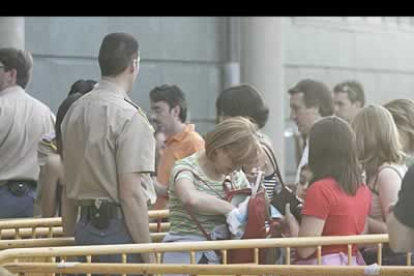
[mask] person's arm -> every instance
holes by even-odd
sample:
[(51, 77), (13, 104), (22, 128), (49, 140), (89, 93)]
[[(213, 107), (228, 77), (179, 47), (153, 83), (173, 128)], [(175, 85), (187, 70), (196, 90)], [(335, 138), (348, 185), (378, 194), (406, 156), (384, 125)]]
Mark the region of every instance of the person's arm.
[(380, 234), (387, 233), (387, 226), (385, 222), (381, 220), (376, 219), (371, 217), (368, 217), (368, 233), (371, 234)]
[[(144, 115), (140, 112), (136, 112), (126, 123), (123, 128), (117, 139), (116, 164), (118, 179), (119, 200), (124, 217), (125, 223), (134, 243), (151, 243), (148, 214), (147, 199), (142, 183), (147, 174), (154, 172), (155, 150), (155, 141), (152, 128)], [(152, 263), (156, 261), (153, 253), (142, 253), (142, 258), (145, 263)]]
[[(300, 225), (290, 211), (290, 206), (288, 202), (285, 209), (286, 211), (285, 218), (289, 226), (290, 232), (290, 237), (318, 237), (322, 235), (323, 229), (325, 225), (325, 220), (314, 216), (308, 216), (306, 215), (302, 216), (302, 220)], [(312, 247), (309, 248), (301, 247), (297, 248), (297, 252), (300, 258), (307, 258), (311, 256), (316, 250), (316, 248)]]
[[(321, 181), (313, 183), (307, 192), (302, 212), (302, 218), (300, 226), (296, 221), (295, 217), (291, 214), (289, 206), (286, 206), (286, 219), (288, 220), (291, 231), (291, 236), (306, 237), (317, 237), (322, 235), (325, 224), (334, 203), (333, 200), (333, 194), (334, 190), (324, 181), (328, 180), (321, 180)], [(316, 248), (305, 248), (301, 247), (296, 249), (300, 258), (306, 258), (312, 255), (316, 250)]]
[(68, 198), (66, 193), (65, 186), (63, 186), (61, 200), (62, 216), (63, 236), (68, 237), (73, 237), (74, 235), (75, 229), (75, 225), (77, 220), (78, 210), (78, 206), (76, 205), (74, 200)]
[(399, 221), (392, 212), (387, 218), (387, 222), (389, 238), (389, 244), (392, 250), (396, 252), (411, 252), (414, 248), (414, 229), (410, 228)]
[(387, 222), (389, 237), (389, 243), (392, 249), (397, 252), (411, 252), (414, 248), (414, 218), (411, 211), (414, 209), (414, 202), (413, 198), (414, 192), (414, 187), (413, 183), (414, 177), (414, 167), (412, 165), (405, 175), (402, 183), (398, 201), (394, 207), (390, 209), (391, 214), (387, 218)]
[[(300, 225), (298, 237), (320, 237), (322, 234), (323, 229), (325, 224), (325, 220), (312, 216), (308, 216), (304, 215), (302, 218), (301, 224)], [(307, 258), (311, 256), (316, 250), (315, 246), (310, 248), (301, 247), (296, 249), (300, 258)]]
[(181, 178), (176, 180), (174, 190), (174, 192), (178, 199), (185, 207), (190, 209), (197, 213), (220, 214), (225, 215), (229, 213), (234, 208), (231, 203), (206, 193), (198, 191), (191, 180), (186, 178)]
[(54, 217), (56, 214), (56, 203), (57, 201), (56, 196), (56, 192), (60, 174), (61, 170), (61, 166), (60, 157), (57, 155), (51, 155), (46, 158), (44, 166), (40, 166), (39, 180), (38, 181), (41, 186), (38, 196), (38, 201), (40, 205), (41, 213), (41, 217)]
[(164, 197), (168, 196), (168, 187), (164, 185), (163, 185), (158, 182), (156, 177), (152, 177), (153, 182), (156, 193), (158, 197)]
[(398, 193), (401, 187), (401, 180), (398, 174), (394, 170), (386, 168), (379, 173), (377, 181), (377, 185), (379, 193), (379, 197), (381, 205), (381, 209), (383, 216), (383, 220), (378, 220), (370, 217), (368, 221), (369, 222), (368, 231), (372, 234), (376, 234), (387, 233), (386, 219), (389, 214), (389, 208), (397, 202), (398, 198)]
[(361, 231), (361, 235), (364, 235), (369, 233), (368, 229), (369, 221), (368, 222), (369, 218), (368, 216), (365, 221), (364, 228), (362, 232)]
[[(141, 173), (124, 173), (119, 176), (119, 194), (121, 206), (123, 212), (126, 225), (132, 238), (135, 243), (151, 243), (151, 239), (148, 225), (149, 224), (147, 204), (147, 200), (141, 185)], [(141, 255), (145, 263), (151, 263), (155, 262), (155, 256), (151, 253), (142, 253)]]

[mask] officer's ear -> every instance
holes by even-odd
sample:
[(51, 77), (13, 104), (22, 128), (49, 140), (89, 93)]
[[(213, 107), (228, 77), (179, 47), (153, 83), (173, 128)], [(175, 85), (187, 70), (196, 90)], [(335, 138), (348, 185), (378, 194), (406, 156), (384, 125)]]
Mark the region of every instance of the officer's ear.
[(7, 70), (5, 75), (7, 76), (6, 79), (7, 77), (7, 82), (11, 84), (16, 84), (17, 82), (17, 70), (13, 68), (12, 68), (8, 70)]
[(129, 75), (130, 74), (133, 74), (136, 69), (135, 70), (135, 66), (136, 65), (132, 64), (128, 66), (126, 70), (128, 70)]

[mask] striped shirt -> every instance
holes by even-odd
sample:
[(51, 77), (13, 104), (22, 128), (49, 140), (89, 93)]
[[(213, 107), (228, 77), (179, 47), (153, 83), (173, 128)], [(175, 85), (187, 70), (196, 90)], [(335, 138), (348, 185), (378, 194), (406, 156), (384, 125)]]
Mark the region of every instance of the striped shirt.
[(282, 185), (278, 178), (275, 172), (270, 175), (265, 177), (263, 183), (264, 186), (269, 199), (271, 200), (273, 196), (273, 192), (276, 186)]
[[(225, 196), (225, 193), (223, 189), (223, 183), (220, 181), (215, 181), (209, 178), (205, 175), (198, 162), (199, 153), (194, 154), (189, 156), (176, 162), (174, 167), (170, 176), (169, 194), (170, 202), (170, 234), (179, 235), (194, 235), (203, 236), (200, 230), (190, 216), (185, 208), (176, 196), (174, 190), (176, 181), (180, 179), (188, 179), (192, 181), (197, 190), (219, 198)], [(207, 232), (211, 232), (215, 226), (227, 223), (224, 215), (215, 215), (195, 213), (195, 216), (199, 221), (202, 226)], [(243, 172), (239, 171), (232, 174), (233, 184), (238, 188), (245, 188), (249, 186), (248, 181)], [(204, 182), (194, 177), (193, 173), (206, 182), (215, 190), (213, 192)], [(185, 169), (194, 172), (183, 171), (179, 171)]]

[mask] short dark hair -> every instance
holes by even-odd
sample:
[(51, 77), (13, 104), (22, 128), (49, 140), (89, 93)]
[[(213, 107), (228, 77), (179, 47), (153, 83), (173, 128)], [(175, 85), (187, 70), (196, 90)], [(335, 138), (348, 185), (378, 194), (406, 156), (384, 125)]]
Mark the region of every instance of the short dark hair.
[(152, 102), (164, 101), (170, 106), (170, 110), (176, 106), (180, 107), (179, 119), (184, 123), (187, 117), (187, 107), (186, 98), (184, 92), (176, 85), (169, 85), (165, 84), (154, 88), (150, 91), (150, 98)]
[(310, 79), (306, 79), (299, 82), (292, 88), (287, 91), (291, 95), (298, 93), (304, 93), (304, 100), (305, 106), (309, 108), (312, 107), (319, 107), (319, 114), (323, 117), (329, 116), (333, 115), (334, 109), (333, 97), (332, 93), (326, 85), (322, 82)]
[(317, 121), (311, 128), (309, 136), (309, 157), (308, 164), (313, 174), (313, 182), (329, 177), (333, 177), (344, 192), (351, 195), (355, 195), (362, 182), (362, 170), (358, 160), (355, 133), (347, 122), (340, 118), (335, 116), (329, 116)]
[(132, 62), (133, 58), (138, 58), (139, 50), (139, 46), (138, 42), (132, 35), (125, 33), (112, 33), (105, 36), (102, 42), (99, 52), (99, 58), (98, 58), (102, 76), (110, 76), (115, 77), (122, 73)]
[(227, 116), (232, 117), (239, 116), (248, 117), (254, 121), (254, 123), (258, 125), (259, 129), (263, 128), (268, 120), (269, 114), (269, 109), (264, 103), (263, 99), (259, 91), (252, 86), (247, 84), (241, 84), (226, 89), (221, 92), (216, 101), (216, 111), (217, 117), (222, 116)]
[(352, 103), (359, 102), (361, 103), (362, 108), (365, 104), (365, 97), (364, 90), (362, 84), (358, 82), (355, 80), (348, 80), (337, 84), (334, 88), (334, 93), (347, 93), (349, 99)]
[(56, 137), (57, 149), (58, 153), (62, 156), (63, 149), (62, 138), (61, 124), (62, 124), (64, 117), (69, 109), (73, 103), (83, 96), (83, 94), (79, 93), (75, 93), (73, 94), (68, 96), (60, 105), (57, 112), (56, 116), (55, 129)]
[(5, 69), (3, 70), (8, 71), (12, 69), (15, 69), (17, 73), (16, 82), (19, 86), (25, 89), (30, 80), (32, 65), (33, 67), (33, 61), (32, 56), (29, 52), (14, 48), (2, 48), (0, 51), (0, 62), (4, 63)]
[(72, 85), (68, 94), (68, 96), (69, 96), (76, 93), (85, 94), (91, 91), (94, 87), (97, 82), (89, 79), (87, 80), (80, 79), (80, 80), (75, 81)]

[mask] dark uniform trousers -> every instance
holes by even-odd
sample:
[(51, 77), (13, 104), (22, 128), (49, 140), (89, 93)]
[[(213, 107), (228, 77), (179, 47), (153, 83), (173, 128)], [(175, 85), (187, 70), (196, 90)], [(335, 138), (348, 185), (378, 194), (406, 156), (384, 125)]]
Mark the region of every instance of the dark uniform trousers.
[[(86, 212), (81, 212), (81, 216), (75, 227), (75, 241), (76, 245), (95, 245), (128, 244), (134, 243), (132, 238), (127, 228), (123, 217), (117, 216), (109, 219), (107, 227), (98, 229), (92, 222), (91, 218), (87, 214)], [(121, 263), (122, 259), (121, 255), (106, 255), (92, 256), (92, 262), (115, 263)], [(140, 254), (127, 254), (127, 263), (142, 263), (142, 259)], [(86, 262), (84, 257), (78, 260), (82, 262)]]
[(34, 203), (36, 196), (36, 188), (35, 184), (31, 183), (21, 182), (16, 183), (12, 184), (12, 186), (7, 183), (0, 186), (0, 219), (13, 218), (22, 218), (33, 217), (34, 207)]

